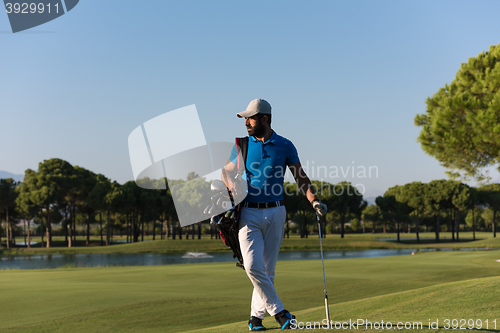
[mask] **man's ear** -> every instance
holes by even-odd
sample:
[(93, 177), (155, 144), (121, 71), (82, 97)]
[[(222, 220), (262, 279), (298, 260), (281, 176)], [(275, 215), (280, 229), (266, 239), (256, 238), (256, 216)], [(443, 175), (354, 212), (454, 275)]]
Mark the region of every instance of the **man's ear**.
[(261, 125), (264, 125), (268, 123), (268, 117), (267, 115), (263, 115), (260, 120), (261, 120)]

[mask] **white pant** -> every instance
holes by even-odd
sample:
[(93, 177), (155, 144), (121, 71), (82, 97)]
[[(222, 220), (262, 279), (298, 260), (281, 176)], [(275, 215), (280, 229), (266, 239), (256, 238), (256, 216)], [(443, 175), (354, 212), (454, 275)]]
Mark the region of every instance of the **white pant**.
[(278, 313), (284, 309), (283, 305), (276, 292), (274, 285), (275, 268), (284, 234), (286, 215), (286, 210), (284, 206), (263, 209), (251, 208), (242, 208), (240, 219), (239, 240), (245, 268), (246, 272), (254, 287), (251, 306), (251, 315), (263, 319), (266, 311), (272, 316)]

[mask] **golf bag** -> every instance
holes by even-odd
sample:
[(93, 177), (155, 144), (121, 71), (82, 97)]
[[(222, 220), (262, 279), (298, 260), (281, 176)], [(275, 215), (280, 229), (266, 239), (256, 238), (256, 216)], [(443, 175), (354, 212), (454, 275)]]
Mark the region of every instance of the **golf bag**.
[(239, 204), (238, 206), (225, 213), (212, 217), (211, 222), (219, 230), (220, 236), (222, 240), (226, 246), (233, 251), (233, 258), (237, 258), (239, 262), (235, 265), (244, 269), (243, 262), (243, 258), (241, 253), (239, 241), (238, 237), (239, 227)]
[[(237, 258), (239, 262), (235, 265), (244, 269), (243, 263), (243, 259), (240, 248), (239, 237), (238, 239), (239, 227), (240, 209), (242, 204), (234, 205), (234, 201), (230, 191), (229, 194), (233, 208), (226, 212), (212, 217), (211, 220), (211, 224), (216, 226), (225, 245), (233, 251), (233, 258)], [(248, 137), (236, 138), (235, 141), (238, 156), (237, 165), (237, 170), (245, 170), (245, 168), (240, 168), (240, 166), (246, 166), (246, 159), (248, 148)], [(238, 171), (237, 178), (239, 182), (242, 175)]]

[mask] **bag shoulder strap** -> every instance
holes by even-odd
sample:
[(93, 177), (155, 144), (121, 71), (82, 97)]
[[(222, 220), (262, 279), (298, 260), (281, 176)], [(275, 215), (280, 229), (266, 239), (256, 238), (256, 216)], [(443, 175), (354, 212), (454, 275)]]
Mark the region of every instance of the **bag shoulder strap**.
[[(248, 145), (249, 137), (247, 136), (248, 137), (236, 138), (235, 142), (237, 147), (238, 158), (237, 165), (238, 171), (240, 168), (240, 163), (242, 163), (246, 170), (246, 162), (248, 149)], [(240, 160), (240, 155), (242, 160), (241, 162)]]

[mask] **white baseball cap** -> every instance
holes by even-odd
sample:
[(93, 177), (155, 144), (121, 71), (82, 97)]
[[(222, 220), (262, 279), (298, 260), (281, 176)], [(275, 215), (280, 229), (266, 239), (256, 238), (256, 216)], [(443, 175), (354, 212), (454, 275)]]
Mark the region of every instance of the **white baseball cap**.
[(242, 118), (252, 117), (253, 116), (257, 114), (271, 114), (271, 106), (266, 100), (262, 99), (253, 99), (249, 104), (246, 110), (237, 114), (237, 117)]

